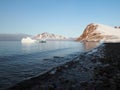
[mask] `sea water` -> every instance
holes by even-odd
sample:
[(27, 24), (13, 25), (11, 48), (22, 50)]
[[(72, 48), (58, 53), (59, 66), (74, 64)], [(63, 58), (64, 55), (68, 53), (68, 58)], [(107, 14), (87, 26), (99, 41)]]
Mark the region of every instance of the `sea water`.
[(19, 41), (0, 41), (0, 89), (4, 89), (14, 85), (19, 82), (36, 76), (43, 72), (48, 70), (48, 69), (56, 66), (60, 64), (63, 64), (68, 61), (75, 57), (77, 55), (83, 52), (84, 52), (89, 49), (93, 48), (96, 44), (94, 45), (90, 44), (86, 44), (78, 42), (72, 41), (47, 41), (47, 43), (41, 43), (23, 44)]

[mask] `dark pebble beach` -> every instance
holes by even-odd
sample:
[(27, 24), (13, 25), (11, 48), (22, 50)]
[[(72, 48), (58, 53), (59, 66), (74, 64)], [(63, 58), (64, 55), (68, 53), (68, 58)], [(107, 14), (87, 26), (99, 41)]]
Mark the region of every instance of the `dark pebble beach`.
[[(106, 43), (102, 44), (98, 47), (88, 52), (82, 54), (78, 57), (74, 59), (70, 62), (68, 62), (61, 66), (59, 66), (48, 71), (37, 77), (32, 78), (28, 80), (23, 81), (7, 89), (8, 90), (120, 90), (120, 43)], [(56, 56), (55, 58), (57, 58)]]

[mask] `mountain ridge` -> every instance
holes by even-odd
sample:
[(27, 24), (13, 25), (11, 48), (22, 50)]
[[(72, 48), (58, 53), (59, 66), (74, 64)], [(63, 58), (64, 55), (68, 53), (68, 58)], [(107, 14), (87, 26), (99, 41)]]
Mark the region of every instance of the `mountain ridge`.
[(41, 39), (54, 40), (55, 39), (56, 40), (57, 39), (64, 40), (69, 38), (61, 35), (58, 35), (56, 34), (45, 32), (44, 33), (38, 34), (32, 38), (35, 39)]
[(120, 42), (120, 29), (116, 28), (101, 24), (92, 23), (88, 25), (87, 26), (84, 31), (82, 35), (75, 40), (79, 41), (96, 41), (111, 42)]

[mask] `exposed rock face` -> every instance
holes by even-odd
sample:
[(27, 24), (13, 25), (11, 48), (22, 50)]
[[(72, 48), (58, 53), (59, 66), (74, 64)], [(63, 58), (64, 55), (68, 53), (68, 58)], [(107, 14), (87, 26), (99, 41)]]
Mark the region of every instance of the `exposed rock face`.
[(99, 24), (95, 24), (91, 23), (93, 24), (89, 24), (85, 29), (83, 33), (80, 37), (77, 38), (77, 41), (97, 41), (112, 42), (116, 42), (120, 41), (120, 30), (118, 29), (113, 28), (105, 25)]
[(61, 40), (68, 39), (67, 37), (60, 35), (51, 34), (46, 32), (44, 32), (44, 33), (36, 35), (34, 38), (35, 39), (47, 39), (52, 40), (61, 39), (59, 40), (63, 39)]
[(97, 41), (103, 38), (103, 36), (101, 36), (99, 32), (95, 31), (98, 27), (98, 25), (90, 24), (89, 24), (84, 31), (82, 35), (78, 38), (77, 37), (78, 42), (79, 40), (82, 41)]

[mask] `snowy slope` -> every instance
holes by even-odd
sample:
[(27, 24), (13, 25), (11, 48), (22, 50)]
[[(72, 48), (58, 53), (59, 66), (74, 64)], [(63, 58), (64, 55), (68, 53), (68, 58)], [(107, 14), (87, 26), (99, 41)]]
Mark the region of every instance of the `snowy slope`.
[(97, 24), (94, 23), (90, 24), (86, 27), (86, 28), (83, 33), (77, 40), (88, 41), (96, 41), (111, 42), (120, 42), (120, 29), (111, 27), (106, 25), (101, 24)]
[(55, 39), (53, 40), (57, 39), (61, 39), (59, 40), (63, 39), (61, 40), (68, 39), (67, 37), (60, 35), (53, 34), (45, 32), (44, 33), (36, 35), (34, 38), (35, 39)]
[[(102, 33), (100, 34), (107, 35), (112, 35), (120, 37), (120, 29), (118, 29), (108, 26), (100, 24), (96, 24), (98, 25), (98, 28), (96, 30), (100, 32)], [(95, 24), (94, 23), (94, 25), (95, 25)]]

